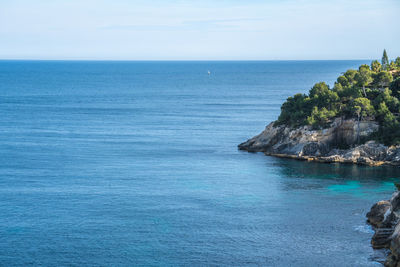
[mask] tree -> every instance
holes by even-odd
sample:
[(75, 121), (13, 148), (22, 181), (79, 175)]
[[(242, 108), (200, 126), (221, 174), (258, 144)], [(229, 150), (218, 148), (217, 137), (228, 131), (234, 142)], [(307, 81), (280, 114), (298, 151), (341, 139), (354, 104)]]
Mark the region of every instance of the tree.
[(341, 97), (354, 98), (362, 97), (361, 91), (360, 91), (358, 87), (354, 86), (349, 86), (351, 87), (347, 87), (343, 88), (343, 90), (341, 94)]
[(325, 107), (319, 110), (318, 107), (315, 106), (312, 111), (311, 115), (308, 117), (307, 118), (307, 123), (315, 128), (322, 128), (328, 125), (332, 118), (336, 116), (336, 114), (334, 111), (326, 109)]
[(311, 100), (314, 105), (318, 107), (329, 107), (330, 110), (333, 109), (333, 105), (339, 100), (338, 94), (330, 89), (328, 85), (324, 82), (321, 82), (316, 84), (310, 89), (309, 94)]
[(391, 61), (387, 69), (387, 70), (391, 71), (396, 69), (396, 65), (394, 61)]
[(378, 118), (380, 125), (380, 127), (378, 131), (378, 137), (377, 139), (387, 145), (399, 143), (399, 139), (400, 131), (399, 123), (396, 119), (395, 117), (390, 111), (384, 102), (381, 102), (377, 111)]
[(341, 75), (343, 76), (339, 76), (337, 79), (337, 83), (341, 84), (342, 87), (345, 87), (349, 85), (349, 81), (348, 80), (345, 76)]
[(292, 97), (290, 97), (282, 104), (281, 109), (281, 113), (276, 123), (278, 125), (284, 124), (290, 126), (298, 126), (303, 124), (307, 117), (311, 112), (312, 107), (310, 103), (310, 98), (303, 94), (297, 94)]
[(338, 94), (338, 97), (339, 95), (340, 97), (343, 92), (343, 87), (341, 83), (335, 82), (334, 86), (332, 90)]
[(383, 90), (383, 88), (389, 86), (389, 83), (393, 81), (393, 77), (390, 72), (384, 71), (380, 71), (375, 77), (374, 82), (378, 85), (380, 86), (381, 90)]
[(386, 102), (381, 102), (377, 111), (377, 115), (379, 120), (383, 122), (389, 122), (395, 120), (395, 118), (385, 103)]
[(382, 68), (382, 65), (378, 62), (380, 61), (374, 60), (371, 64), (371, 68), (373, 72), (380, 72)]
[(309, 96), (312, 98), (317, 97), (324, 94), (327, 94), (329, 90), (330, 90), (328, 85), (324, 82), (320, 82), (318, 83), (317, 83), (311, 88), (309, 92)]
[(355, 79), (359, 85), (360, 86), (362, 87), (364, 96), (367, 97), (366, 91), (365, 90), (365, 86), (372, 82), (373, 80), (371, 76), (371, 71), (368, 65), (364, 64), (359, 67), (359, 71), (358, 72), (355, 76)]
[(374, 101), (375, 106), (379, 106), (379, 104), (384, 103), (388, 107), (391, 112), (397, 113), (399, 110), (399, 101), (396, 97), (392, 96), (392, 91), (387, 88), (386, 88), (382, 91), (380, 91), (380, 94), (379, 94)]
[(345, 97), (348, 98), (348, 97), (352, 98), (356, 98), (361, 96), (359, 88), (357, 88), (354, 86), (350, 85), (347, 78), (343, 75), (338, 77), (337, 82), (335, 82), (334, 86), (332, 91), (336, 93), (341, 98)]
[(357, 70), (349, 69), (351, 70), (347, 70), (344, 74), (344, 75), (347, 79), (349, 83), (349, 85), (355, 83), (355, 75), (357, 74)]
[(359, 143), (359, 141), (360, 121), (365, 117), (374, 115), (375, 111), (373, 106), (371, 105), (370, 100), (362, 97), (354, 99), (352, 107), (352, 110), (357, 117), (358, 122), (357, 131), (357, 143)]
[(395, 61), (395, 66), (398, 68), (400, 68), (400, 57), (397, 57)]
[(383, 70), (387, 70), (387, 69), (389, 65), (389, 59), (386, 51), (384, 48), (382, 59), (382, 66)]
[(375, 111), (374, 108), (371, 104), (370, 100), (367, 98), (360, 97), (355, 99), (354, 99), (352, 107), (356, 115), (362, 119), (368, 116), (370, 116), (374, 115)]
[(400, 99), (400, 77), (398, 78), (392, 82), (391, 83), (389, 87), (389, 88), (392, 92), (392, 95), (399, 99)]

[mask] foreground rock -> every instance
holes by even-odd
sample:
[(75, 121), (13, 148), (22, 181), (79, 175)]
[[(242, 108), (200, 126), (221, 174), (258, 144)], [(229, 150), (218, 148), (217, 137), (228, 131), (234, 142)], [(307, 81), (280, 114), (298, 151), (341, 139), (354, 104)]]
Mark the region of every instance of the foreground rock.
[(263, 132), (256, 136), (239, 145), (239, 149), (251, 152), (263, 152), (267, 155), (313, 161), (331, 163), (336, 162), (362, 164), (365, 165), (400, 165), (400, 147), (388, 147), (370, 140), (364, 144), (356, 146), (358, 140), (366, 139), (370, 134), (378, 130), (379, 126), (376, 121), (361, 121), (358, 129), (358, 123), (354, 119), (344, 120), (338, 117), (328, 128), (321, 130), (314, 130), (309, 126), (304, 126), (297, 128), (293, 128), (282, 125), (274, 127), (274, 123), (270, 123)]
[(378, 228), (382, 228), (386, 226), (384, 224), (385, 218), (385, 214), (387, 217), (387, 212), (390, 211), (390, 201), (383, 200), (378, 202), (372, 206), (371, 210), (366, 215), (368, 219), (368, 222), (373, 226)]
[(390, 253), (385, 262), (385, 266), (392, 267), (400, 267), (400, 197), (400, 192), (396, 191), (391, 197), (390, 201), (380, 201), (373, 205), (370, 212), (366, 215), (369, 223), (374, 227), (375, 233), (372, 238), (371, 243), (374, 248), (390, 248)]

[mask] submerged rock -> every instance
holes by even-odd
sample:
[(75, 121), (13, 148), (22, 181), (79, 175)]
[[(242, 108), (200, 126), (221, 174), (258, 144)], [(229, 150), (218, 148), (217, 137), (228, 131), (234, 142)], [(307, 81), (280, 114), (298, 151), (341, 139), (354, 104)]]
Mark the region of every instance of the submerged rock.
[(385, 164), (394, 165), (400, 165), (400, 147), (388, 147), (370, 140), (364, 144), (359, 145), (355, 145), (359, 139), (365, 139), (378, 130), (379, 126), (376, 121), (361, 121), (358, 130), (358, 122), (353, 119), (345, 120), (337, 117), (328, 128), (320, 130), (315, 130), (308, 126), (293, 128), (282, 125), (275, 126), (274, 123), (270, 123), (263, 132), (238, 146), (239, 150), (245, 150), (251, 152), (263, 152), (267, 155), (330, 163), (335, 162), (350, 163), (368, 165), (381, 165)]

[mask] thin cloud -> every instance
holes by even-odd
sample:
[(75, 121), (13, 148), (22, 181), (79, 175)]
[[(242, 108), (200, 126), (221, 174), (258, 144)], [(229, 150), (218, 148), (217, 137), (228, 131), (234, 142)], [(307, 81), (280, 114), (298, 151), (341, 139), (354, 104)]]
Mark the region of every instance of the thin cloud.
[(253, 22), (260, 21), (263, 19), (255, 18), (233, 18), (231, 19), (216, 19), (194, 20), (185, 20), (179, 23), (172, 25), (164, 25), (160, 24), (150, 25), (143, 24), (119, 25), (112, 25), (108, 26), (100, 27), (101, 30), (111, 30), (134, 31), (187, 31), (204, 30), (233, 29), (237, 29), (241, 26), (240, 22)]

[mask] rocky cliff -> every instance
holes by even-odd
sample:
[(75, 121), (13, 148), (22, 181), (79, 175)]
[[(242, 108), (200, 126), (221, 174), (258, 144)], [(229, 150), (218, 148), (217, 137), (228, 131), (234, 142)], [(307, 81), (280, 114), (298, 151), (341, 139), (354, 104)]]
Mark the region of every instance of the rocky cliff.
[(373, 226), (375, 233), (372, 238), (371, 243), (374, 248), (389, 248), (390, 252), (384, 264), (385, 266), (390, 267), (400, 267), (400, 197), (400, 192), (396, 191), (392, 196), (390, 200), (380, 201), (373, 205), (371, 209), (367, 214), (367, 218), (369, 223)]
[(288, 127), (284, 125), (274, 126), (274, 123), (270, 123), (263, 132), (256, 136), (239, 145), (239, 149), (251, 152), (263, 152), (267, 155), (292, 158), (320, 162), (333, 162), (352, 163), (370, 165), (400, 165), (400, 147), (388, 147), (373, 141), (369, 141), (360, 145), (355, 145), (365, 140), (380, 127), (375, 121), (362, 121), (359, 123), (353, 119), (345, 120), (337, 117), (331, 124), (329, 128), (318, 130), (314, 130), (309, 126), (304, 126), (297, 128)]

